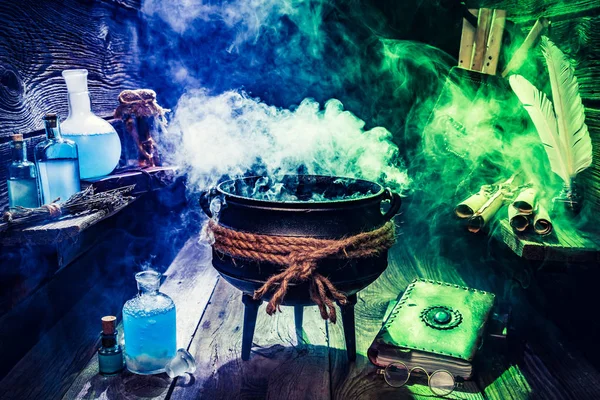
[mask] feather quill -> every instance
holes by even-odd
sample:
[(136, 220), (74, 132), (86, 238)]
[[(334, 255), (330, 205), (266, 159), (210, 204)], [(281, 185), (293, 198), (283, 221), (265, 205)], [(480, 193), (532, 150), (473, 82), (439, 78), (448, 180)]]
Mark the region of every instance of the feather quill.
[(547, 153), (552, 169), (565, 183), (566, 187), (570, 189), (572, 184), (572, 178), (592, 164), (592, 145), (588, 129), (585, 123), (585, 114), (579, 91), (578, 83), (568, 59), (547, 37), (542, 37), (542, 49), (548, 68), (554, 105), (546, 96), (522, 76), (514, 75), (509, 78), (510, 85), (517, 96), (521, 101), (532, 119)]

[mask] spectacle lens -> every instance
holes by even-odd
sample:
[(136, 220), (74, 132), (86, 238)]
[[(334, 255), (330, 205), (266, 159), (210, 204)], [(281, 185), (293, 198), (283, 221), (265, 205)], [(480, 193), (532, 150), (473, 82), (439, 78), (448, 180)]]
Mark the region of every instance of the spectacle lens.
[(440, 396), (445, 396), (453, 392), (455, 387), (455, 380), (452, 374), (447, 371), (443, 370), (438, 370), (431, 374), (429, 381), (429, 385), (430, 389), (435, 395)]
[(388, 365), (385, 369), (384, 373), (384, 377), (386, 381), (390, 386), (395, 387), (402, 387), (408, 381), (410, 373), (408, 367), (402, 363), (393, 363)]

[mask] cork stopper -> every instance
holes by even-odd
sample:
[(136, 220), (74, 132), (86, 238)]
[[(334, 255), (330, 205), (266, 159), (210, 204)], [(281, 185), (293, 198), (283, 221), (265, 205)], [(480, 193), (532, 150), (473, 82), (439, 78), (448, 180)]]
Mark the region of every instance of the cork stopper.
[(16, 133), (11, 136), (12, 141), (21, 142), (23, 141), (23, 135), (21, 134), (16, 134)]
[(102, 324), (102, 333), (106, 335), (111, 335), (115, 333), (116, 329), (116, 317), (114, 316), (105, 316), (101, 318)]

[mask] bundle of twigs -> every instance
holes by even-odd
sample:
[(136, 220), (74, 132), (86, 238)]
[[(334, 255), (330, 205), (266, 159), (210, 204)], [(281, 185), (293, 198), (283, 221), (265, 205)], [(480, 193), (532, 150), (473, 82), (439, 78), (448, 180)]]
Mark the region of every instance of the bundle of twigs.
[(0, 232), (13, 227), (18, 227), (29, 226), (59, 218), (66, 215), (79, 215), (104, 210), (109, 213), (124, 206), (131, 201), (134, 197), (126, 195), (133, 190), (134, 185), (98, 193), (95, 193), (93, 187), (91, 186), (82, 191), (75, 194), (64, 203), (58, 203), (54, 202), (38, 208), (30, 208), (18, 207), (6, 212), (1, 216), (4, 223), (0, 224)]

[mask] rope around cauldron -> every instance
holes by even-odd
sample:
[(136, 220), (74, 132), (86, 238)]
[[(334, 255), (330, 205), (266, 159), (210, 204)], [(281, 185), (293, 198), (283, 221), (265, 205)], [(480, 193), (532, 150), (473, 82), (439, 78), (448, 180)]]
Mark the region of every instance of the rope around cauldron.
[(300, 283), (310, 280), (310, 297), (319, 308), (322, 318), (336, 323), (336, 311), (333, 303), (333, 299), (344, 305), (347, 301), (346, 295), (335, 288), (328, 278), (317, 272), (318, 262), (326, 258), (348, 259), (374, 257), (389, 249), (395, 243), (395, 226), (392, 221), (375, 230), (336, 240), (320, 239), (305, 237), (275, 236), (247, 233), (234, 230), (222, 226), (211, 218), (205, 228), (214, 235), (214, 249), (230, 256), (288, 266), (285, 270), (270, 277), (253, 295), (256, 301), (273, 289), (274, 293), (266, 308), (266, 312), (271, 315), (279, 310), (290, 283)]

